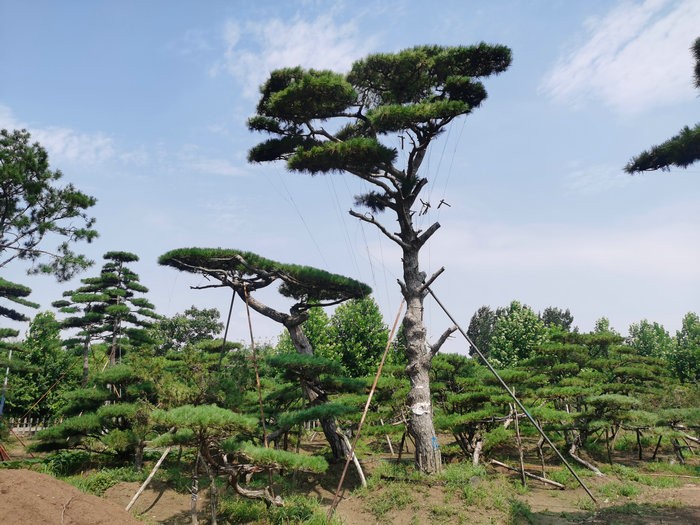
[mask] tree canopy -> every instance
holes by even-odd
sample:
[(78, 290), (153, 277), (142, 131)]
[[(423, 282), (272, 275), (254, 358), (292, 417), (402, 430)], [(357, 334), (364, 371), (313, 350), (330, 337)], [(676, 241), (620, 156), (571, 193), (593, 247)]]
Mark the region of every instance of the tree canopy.
[[(679, 133), (668, 140), (645, 151), (633, 158), (625, 167), (625, 171), (631, 174), (644, 171), (669, 170), (673, 166), (685, 168), (700, 160), (700, 122), (691, 128), (686, 125)], [(700, 89), (700, 37), (694, 43), (691, 50), (696, 62), (694, 70), (695, 87)]]
[(233, 249), (211, 248), (183, 248), (170, 251), (160, 257), (159, 264), (173, 267), (179, 270), (194, 273), (199, 273), (213, 277), (220, 281), (220, 286), (229, 286), (242, 290), (245, 285), (248, 290), (254, 290), (268, 286), (277, 280), (281, 281), (279, 291), (283, 296), (298, 300), (297, 308), (305, 310), (320, 302), (335, 303), (349, 299), (362, 297), (372, 292), (368, 286), (356, 280), (309, 266), (282, 263), (265, 258), (253, 253)]
[[(92, 262), (71, 250), (71, 244), (80, 241), (90, 242), (98, 235), (93, 228), (94, 220), (85, 212), (95, 204), (96, 200), (78, 190), (71, 184), (61, 187), (56, 184), (63, 176), (60, 171), (50, 169), (47, 151), (38, 143), (30, 143), (30, 134), (25, 130), (10, 131), (3, 129), (0, 133), (0, 269), (15, 260), (30, 261), (29, 273), (52, 273), (60, 281), (68, 280), (79, 271), (89, 266)], [(62, 239), (53, 251), (45, 246), (47, 240), (54, 237)]]

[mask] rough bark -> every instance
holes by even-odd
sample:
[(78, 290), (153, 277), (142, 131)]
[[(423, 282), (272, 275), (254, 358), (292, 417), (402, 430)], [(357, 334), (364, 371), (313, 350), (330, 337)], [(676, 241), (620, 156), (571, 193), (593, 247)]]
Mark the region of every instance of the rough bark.
[(83, 346), (83, 364), (81, 384), (82, 387), (86, 387), (88, 383), (89, 373), (89, 360), (90, 340), (90, 336), (86, 334), (85, 339)]
[(423, 289), (425, 274), (420, 271), (418, 258), (419, 246), (406, 246), (403, 251), (403, 266), (404, 282), (402, 288), (407, 307), (403, 322), (407, 342), (406, 355), (408, 360), (407, 371), (410, 382), (410, 389), (407, 399), (410, 411), (408, 430), (415, 443), (415, 464), (422, 473), (431, 474), (439, 472), (442, 466), (441, 457), (437, 436), (434, 428), (429, 375), (432, 355), (426, 340), (426, 330), (423, 320), (423, 304), (425, 293)]
[(144, 440), (139, 439), (138, 443), (136, 445), (135, 450), (135, 454), (134, 467), (137, 472), (140, 472), (143, 468), (143, 460), (146, 443)]
[(476, 442), (473, 448), (472, 459), (472, 463), (474, 467), (478, 466), (480, 462), (481, 452), (482, 451), (484, 442), (480, 437)]
[(191, 525), (198, 525), (197, 504), (198, 500), (199, 484), (199, 476), (198, 472), (200, 457), (202, 456), (198, 452), (194, 466), (192, 474), (191, 496), (190, 515)]

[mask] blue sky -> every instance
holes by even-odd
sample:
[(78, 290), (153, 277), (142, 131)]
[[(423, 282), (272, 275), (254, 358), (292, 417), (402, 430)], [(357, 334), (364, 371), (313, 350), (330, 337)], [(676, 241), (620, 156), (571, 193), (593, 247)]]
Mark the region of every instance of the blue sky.
[[(370, 283), (389, 325), (399, 305), (399, 251), (375, 230), (346, 214), (362, 185), (345, 175), (311, 177), (286, 172), (283, 165), (247, 165), (246, 151), (264, 137), (248, 132), (244, 121), (254, 113), (258, 87), (273, 68), (298, 65), (347, 71), (353, 61), (374, 52), (390, 52), (421, 44), (463, 45), (483, 41), (510, 46), (514, 64), (504, 73), (485, 82), (490, 98), (470, 116), (455, 123), (431, 149), (423, 172), (430, 180), (423, 198), (434, 204), (424, 223), (440, 220), (442, 227), (423, 251), (427, 270), (447, 269), (432, 289), (464, 326), (479, 305), (502, 306), (516, 298), (539, 311), (551, 305), (570, 309), (580, 330), (591, 330), (596, 319), (606, 315), (620, 332), (644, 318), (661, 323), (673, 333), (687, 311), (697, 311), (700, 294), (700, 167), (630, 177), (621, 170), (630, 157), (699, 121), (700, 102), (693, 86), (690, 44), (699, 35), (700, 5), (696, 0), (599, 1), (531, 0), (415, 2), (323, 1), (20, 1), (0, 0), (0, 128), (26, 128), (49, 150), (52, 166), (64, 171), (64, 179), (99, 199), (94, 211), (101, 237), (84, 250), (101, 265), (101, 254), (111, 250), (131, 250), (142, 258), (135, 266), (159, 311), (170, 316), (193, 304), (227, 310), (230, 297), (226, 290), (189, 290), (203, 280), (156, 265), (157, 256), (171, 249), (190, 246), (240, 248), (277, 260), (316, 266)], [(34, 300), (46, 307), (69, 287), (43, 277), (24, 277), (21, 264), (6, 269), (6, 277), (32, 287)], [(425, 316), (433, 338), (450, 323), (428, 299)], [(280, 327), (256, 315), (253, 328), (257, 339), (275, 341)], [(232, 323), (233, 339), (248, 340), (245, 312), (238, 304)], [(455, 338), (445, 348), (459, 352), (465, 345)], [(269, 292), (264, 298), (283, 308), (285, 303)], [(435, 207), (443, 197), (452, 207)]]

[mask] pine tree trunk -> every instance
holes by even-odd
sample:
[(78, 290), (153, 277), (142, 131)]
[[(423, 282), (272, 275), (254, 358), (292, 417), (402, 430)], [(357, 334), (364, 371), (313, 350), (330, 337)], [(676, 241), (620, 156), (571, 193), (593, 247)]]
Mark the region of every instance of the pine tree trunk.
[(85, 340), (83, 347), (83, 366), (81, 386), (86, 387), (88, 382), (89, 374), (89, 358), (90, 342), (90, 338), (87, 334)]
[[(345, 442), (338, 434), (335, 418), (331, 416), (320, 418), (320, 423), (325, 437), (331, 448), (333, 460), (344, 460), (350, 453)], [(299, 354), (308, 355), (313, 355), (313, 349), (300, 324), (287, 326), (291, 339)], [(324, 403), (326, 401), (325, 396), (319, 395), (319, 388), (311, 388), (311, 379), (301, 380), (302, 389), (307, 400), (311, 405)]]
[(423, 301), (426, 293), (422, 290), (426, 275), (419, 271), (418, 248), (413, 246), (406, 246), (403, 251), (404, 286), (403, 291), (407, 306), (403, 322), (407, 342), (406, 355), (408, 360), (407, 371), (411, 386), (408, 396), (410, 415), (408, 430), (415, 443), (415, 462), (418, 469), (425, 474), (434, 474), (441, 470), (441, 454), (433, 422), (429, 375), (432, 357), (426, 339), (426, 330), (423, 320)]
[(143, 463), (144, 453), (146, 442), (140, 439), (139, 440), (135, 449), (135, 458), (134, 467), (137, 472), (141, 472), (143, 468)]

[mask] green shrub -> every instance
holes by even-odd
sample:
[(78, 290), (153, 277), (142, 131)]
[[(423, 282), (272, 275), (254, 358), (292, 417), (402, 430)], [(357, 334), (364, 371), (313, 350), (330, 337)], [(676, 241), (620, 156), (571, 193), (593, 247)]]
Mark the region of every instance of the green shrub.
[(266, 507), (262, 501), (256, 501), (248, 499), (236, 497), (227, 497), (219, 501), (219, 516), (221, 519), (231, 523), (242, 524), (262, 521), (266, 514)]
[(44, 459), (42, 469), (45, 473), (57, 476), (68, 476), (77, 473), (90, 467), (91, 463), (91, 456), (87, 451), (73, 450), (64, 450), (53, 454)]

